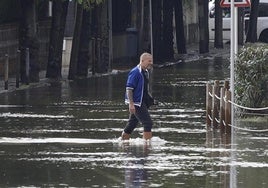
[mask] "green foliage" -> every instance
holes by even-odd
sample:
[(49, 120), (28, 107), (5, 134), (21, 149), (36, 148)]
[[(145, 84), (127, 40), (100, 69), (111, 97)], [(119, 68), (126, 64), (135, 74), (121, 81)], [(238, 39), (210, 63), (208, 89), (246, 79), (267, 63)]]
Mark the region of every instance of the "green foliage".
[(83, 5), (83, 8), (88, 9), (92, 8), (93, 6), (98, 5), (104, 2), (106, 0), (77, 0), (78, 3)]
[(257, 44), (251, 44), (248, 46), (244, 46), (240, 51), (238, 55), (237, 60), (235, 64), (235, 74), (236, 72), (235, 78), (236, 82), (235, 83), (235, 95), (237, 100), (236, 102), (244, 106), (251, 107), (261, 107), (265, 101), (264, 100), (268, 92), (268, 87), (267, 89), (268, 81), (268, 44), (261, 44), (255, 43)]

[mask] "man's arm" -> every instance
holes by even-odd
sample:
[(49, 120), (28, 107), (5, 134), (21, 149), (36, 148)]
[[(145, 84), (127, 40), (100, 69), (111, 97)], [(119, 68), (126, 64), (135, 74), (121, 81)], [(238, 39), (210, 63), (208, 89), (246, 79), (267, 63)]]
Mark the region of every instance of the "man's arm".
[(127, 89), (126, 92), (129, 102), (129, 111), (131, 114), (135, 114), (135, 108), (133, 100), (133, 89)]

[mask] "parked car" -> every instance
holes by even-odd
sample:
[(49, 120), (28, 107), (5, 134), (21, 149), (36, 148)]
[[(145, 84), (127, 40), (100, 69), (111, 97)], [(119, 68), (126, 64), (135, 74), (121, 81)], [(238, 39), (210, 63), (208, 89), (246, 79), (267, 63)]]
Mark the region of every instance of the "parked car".
[[(257, 29), (257, 37), (260, 42), (263, 42), (268, 43), (268, 0), (260, 0), (258, 16)], [(225, 41), (229, 41), (230, 39), (230, 25), (231, 21), (230, 12), (230, 8), (223, 8), (223, 40)], [(214, 40), (215, 32), (215, 5), (214, 1), (210, 1), (209, 4), (209, 36), (210, 40)], [(249, 21), (250, 7), (246, 8), (245, 9), (245, 31), (247, 31), (248, 23)]]

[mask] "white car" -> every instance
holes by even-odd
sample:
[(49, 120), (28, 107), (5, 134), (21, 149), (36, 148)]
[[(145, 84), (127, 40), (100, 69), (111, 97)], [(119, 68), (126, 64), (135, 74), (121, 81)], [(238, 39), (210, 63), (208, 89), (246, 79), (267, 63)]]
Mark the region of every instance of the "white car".
[[(260, 42), (264, 42), (268, 43), (268, 0), (260, 0), (257, 27), (257, 37)], [(229, 41), (230, 39), (230, 24), (231, 20), (230, 15), (230, 8), (223, 8), (223, 40), (225, 41)], [(215, 9), (215, 4), (212, 0), (209, 4), (209, 36), (210, 40), (214, 40), (215, 32), (215, 13), (214, 15)], [(243, 28), (247, 28), (249, 19), (250, 8), (245, 8), (245, 27)]]

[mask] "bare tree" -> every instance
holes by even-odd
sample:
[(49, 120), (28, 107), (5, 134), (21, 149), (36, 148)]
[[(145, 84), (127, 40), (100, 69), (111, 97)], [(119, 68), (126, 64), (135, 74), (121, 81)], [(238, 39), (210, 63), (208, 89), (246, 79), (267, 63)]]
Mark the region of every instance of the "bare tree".
[(175, 21), (176, 33), (176, 37), (177, 49), (179, 54), (185, 54), (187, 53), (186, 46), (186, 42), (184, 30), (183, 12), (182, 0), (173, 0), (175, 13)]
[[(37, 35), (36, 8), (36, 2), (38, 1), (32, 0), (20, 0), (21, 10), (21, 19), (19, 29), (19, 44), (21, 52), (21, 66), (20, 64), (21, 82), (23, 83), (34, 82), (38, 82), (39, 80), (39, 74), (40, 68), (38, 56), (39, 48), (39, 44)], [(26, 67), (26, 58), (28, 50), (25, 49), (29, 49), (29, 66), (30, 67)], [(27, 69), (29, 68), (29, 75), (26, 74), (28, 74), (26, 69)]]
[(71, 55), (69, 69), (68, 79), (72, 80), (76, 78), (75, 77), (77, 69), (78, 54), (79, 50), (80, 35), (81, 31), (82, 24), (83, 8), (82, 4), (78, 4), (77, 2), (76, 17), (75, 22), (75, 26), (73, 38), (71, 53)]
[(258, 12), (259, 4), (259, 0), (252, 0), (251, 3), (251, 9), (249, 22), (248, 29), (246, 37), (246, 42), (251, 42), (253, 43), (257, 41), (257, 24)]
[(154, 61), (159, 61), (161, 52), (162, 38), (162, 6), (163, 0), (153, 0), (152, 3), (152, 16), (153, 38), (153, 51)]
[(81, 29), (80, 38), (78, 55), (77, 70), (76, 75), (80, 77), (87, 77), (88, 73), (89, 62), (90, 48), (90, 42), (91, 32), (90, 28), (91, 20), (91, 16), (90, 9), (84, 9), (83, 12)]
[(239, 45), (243, 45), (244, 43), (244, 14), (245, 8), (243, 7), (239, 7), (238, 10), (238, 43)]
[(223, 33), (222, 28), (223, 30), (222, 12), (222, 8), (220, 6), (220, 1), (222, 0), (215, 0), (215, 34), (214, 32), (215, 36), (214, 47), (217, 48), (223, 48)]
[(198, 13), (199, 21), (199, 52), (202, 53), (200, 54), (209, 52), (209, 37), (208, 20), (208, 0), (198, 0), (198, 5), (199, 9)]
[(163, 29), (162, 38), (163, 39), (162, 42), (161, 48), (162, 54), (161, 59), (166, 60), (174, 59), (173, 58), (174, 54), (173, 43), (173, 1), (169, 1), (163, 1), (163, 24), (162, 31)]
[(57, 79), (61, 78), (62, 60), (62, 54), (63, 42), (65, 26), (68, 7), (69, 1), (65, 1), (53, 0), (52, 11), (52, 22), (50, 32), (49, 50), (46, 77), (48, 78), (52, 78)]

